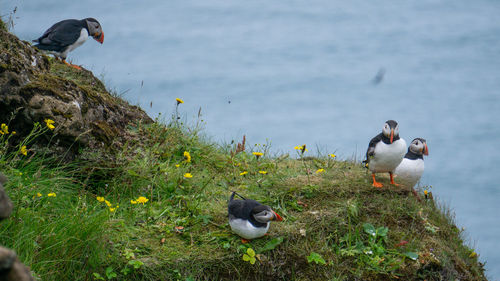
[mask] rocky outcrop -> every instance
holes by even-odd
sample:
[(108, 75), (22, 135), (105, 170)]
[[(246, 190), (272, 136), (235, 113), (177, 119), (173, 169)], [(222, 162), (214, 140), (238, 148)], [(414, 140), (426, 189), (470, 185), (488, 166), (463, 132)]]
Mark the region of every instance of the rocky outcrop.
[[(0, 247), (0, 281), (29, 281), (34, 280), (31, 275), (29, 269), (21, 263), (14, 252), (4, 247)], [(13, 207), (11, 202), (9, 198), (5, 192), (3, 186), (7, 179), (4, 175), (0, 174), (0, 220), (7, 218), (10, 214)]]
[(3, 185), (7, 180), (7, 178), (2, 174), (0, 174), (0, 220), (5, 219), (9, 217), (12, 211), (13, 207), (12, 203), (10, 199), (5, 192)]
[(97, 147), (122, 142), (130, 137), (125, 129), (130, 124), (141, 122), (152, 122), (145, 112), (138, 107), (129, 105), (126, 101), (112, 95), (108, 92), (102, 82), (85, 69), (79, 70), (70, 67), (41, 53), (27, 42), (22, 41), (4, 29), (0, 28), (0, 123), (8, 123), (10, 129), (16, 131), (17, 135), (12, 137), (13, 141), (20, 139), (31, 131), (34, 123), (38, 122), (45, 126), (44, 119), (54, 120), (55, 129), (37, 141), (54, 144), (66, 151), (68, 147), (72, 147), (72, 153), (76, 153), (80, 147)]

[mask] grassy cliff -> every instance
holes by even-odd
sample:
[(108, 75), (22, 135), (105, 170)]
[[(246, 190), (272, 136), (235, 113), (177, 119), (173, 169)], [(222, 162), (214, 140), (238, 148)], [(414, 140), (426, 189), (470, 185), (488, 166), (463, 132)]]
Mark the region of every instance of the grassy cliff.
[[(456, 227), (449, 211), (440, 207), (430, 196), (421, 195), (421, 202), (404, 188), (390, 186), (387, 179), (382, 181), (386, 187), (380, 189), (372, 188), (367, 170), (357, 163), (336, 160), (332, 155), (310, 155), (308, 151), (296, 150), (297, 158), (284, 155), (271, 157), (266, 144), (245, 148), (244, 141), (229, 145), (221, 145), (205, 140), (197, 127), (183, 125), (174, 118), (165, 122), (131, 123), (126, 129), (128, 138), (117, 145), (81, 149), (75, 158), (64, 161), (50, 153), (51, 141), (36, 147), (30, 146), (39, 138), (50, 139), (62, 124), (54, 122), (54, 131), (45, 123), (31, 124), (31, 131), (13, 143), (13, 131), (20, 130), (5, 120), (0, 135), (0, 170), (10, 179), (5, 187), (15, 206), (14, 214), (0, 224), (0, 244), (13, 249), (40, 280), (457, 280), (485, 280), (483, 267), (476, 255), (463, 241), (461, 230)], [(232, 190), (270, 206), (285, 219), (281, 223), (272, 223), (268, 236), (243, 244), (227, 225), (227, 200)], [(50, 75), (84, 87), (93, 87), (98, 81), (79, 79), (74, 70), (52, 60), (46, 60)], [(252, 154), (260, 151), (262, 156)], [(181, 113), (183, 104), (178, 104)]]

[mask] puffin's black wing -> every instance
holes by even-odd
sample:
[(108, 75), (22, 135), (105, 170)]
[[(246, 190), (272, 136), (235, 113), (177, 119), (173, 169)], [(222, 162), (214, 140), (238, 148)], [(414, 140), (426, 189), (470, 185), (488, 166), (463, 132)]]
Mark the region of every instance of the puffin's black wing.
[(369, 145), (366, 154), (366, 160), (362, 162), (364, 163), (369, 163), (369, 161), (370, 157), (374, 155), (375, 148), (376, 144), (383, 140), (383, 134), (381, 133), (379, 134), (370, 140)]
[(248, 199), (244, 200), (230, 200), (228, 204), (228, 215), (230, 219), (238, 219), (236, 218), (247, 220), (251, 220), (251, 211), (257, 206), (262, 205), (262, 204), (254, 200)]
[(69, 20), (64, 20), (57, 23), (52, 26), (47, 30), (44, 33), (41, 37), (34, 41), (40, 43), (34, 46), (40, 49), (54, 51), (59, 52), (63, 51), (66, 47), (72, 44), (77, 41), (80, 36), (82, 28), (84, 28), (85, 24), (83, 21), (74, 19), (67, 19)]

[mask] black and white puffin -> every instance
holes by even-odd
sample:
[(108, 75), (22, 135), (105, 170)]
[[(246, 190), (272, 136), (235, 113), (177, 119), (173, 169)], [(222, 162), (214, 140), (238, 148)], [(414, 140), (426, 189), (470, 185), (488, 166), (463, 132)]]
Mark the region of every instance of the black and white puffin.
[(282, 218), (268, 206), (251, 199), (246, 199), (239, 195), (244, 200), (239, 200), (233, 199), (237, 192), (233, 192), (228, 203), (228, 213), (229, 223), (232, 230), (241, 237), (248, 240), (258, 238), (264, 236), (268, 230), (272, 220), (282, 221)]
[(80, 46), (91, 36), (97, 41), (102, 44), (104, 40), (104, 34), (100, 24), (95, 18), (86, 18), (81, 20), (71, 19), (64, 20), (56, 23), (43, 33), (41, 37), (32, 41), (38, 43), (34, 46), (39, 49), (49, 51), (57, 57), (62, 59), (65, 64), (72, 66), (80, 70), (80, 67), (67, 63), (66, 60), (67, 54)]
[(395, 170), (394, 172), (398, 179), (402, 180), (405, 185), (413, 189), (415, 185), (420, 179), (424, 171), (424, 161), (423, 156), (428, 154), (428, 147), (425, 139), (421, 138), (415, 138), (411, 143), (404, 158)]
[(397, 122), (393, 120), (388, 120), (384, 125), (382, 132), (378, 135), (371, 139), (366, 154), (366, 160), (362, 161), (367, 164), (370, 171), (372, 172), (373, 186), (379, 188), (383, 186), (383, 184), (375, 180), (375, 173), (389, 172), (391, 184), (396, 185), (394, 181), (393, 172), (403, 159), (406, 149), (406, 144), (405, 140), (399, 137), (399, 126)]

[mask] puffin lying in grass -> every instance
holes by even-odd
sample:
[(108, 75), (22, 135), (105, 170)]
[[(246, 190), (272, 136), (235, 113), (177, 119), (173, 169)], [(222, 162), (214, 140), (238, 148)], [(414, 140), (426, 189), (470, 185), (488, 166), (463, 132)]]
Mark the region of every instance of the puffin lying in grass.
[(34, 46), (39, 49), (48, 51), (56, 56), (56, 58), (61, 58), (64, 63), (78, 69), (82, 69), (80, 67), (67, 63), (66, 60), (67, 54), (80, 46), (91, 36), (97, 41), (102, 44), (104, 40), (104, 34), (100, 24), (95, 18), (86, 18), (81, 20), (71, 19), (64, 20), (56, 23), (43, 33), (41, 37), (32, 41), (38, 43)]
[(415, 138), (411, 143), (404, 158), (395, 170), (394, 172), (398, 179), (401, 179), (405, 186), (407, 186), (411, 188), (414, 195), (417, 195), (413, 188), (417, 183), (420, 179), (424, 171), (424, 161), (423, 156), (429, 154), (427, 144), (425, 139), (421, 138)]
[(384, 125), (382, 132), (378, 135), (371, 139), (366, 154), (366, 160), (362, 162), (367, 164), (370, 171), (372, 172), (373, 186), (379, 188), (383, 187), (382, 183), (376, 181), (375, 174), (378, 173), (388, 172), (390, 176), (390, 181), (392, 185), (397, 185), (394, 181), (393, 172), (403, 159), (406, 149), (406, 143), (403, 139), (399, 137), (399, 127), (397, 122), (393, 120), (388, 120)]
[(268, 230), (272, 220), (282, 221), (282, 218), (268, 206), (251, 199), (246, 199), (239, 195), (244, 200), (238, 200), (234, 199), (236, 192), (233, 192), (229, 199), (228, 210), (229, 223), (232, 230), (242, 238), (242, 242), (248, 242), (247, 240), (258, 238), (264, 236)]

